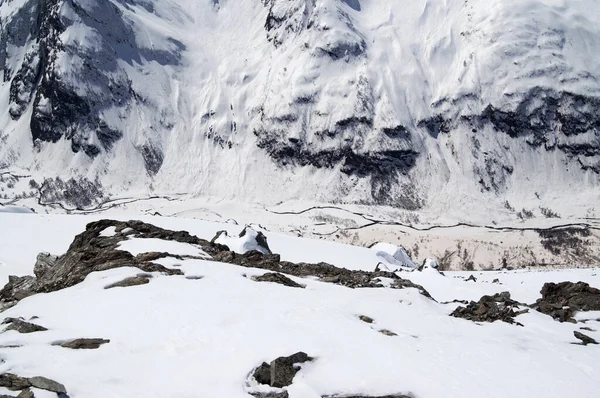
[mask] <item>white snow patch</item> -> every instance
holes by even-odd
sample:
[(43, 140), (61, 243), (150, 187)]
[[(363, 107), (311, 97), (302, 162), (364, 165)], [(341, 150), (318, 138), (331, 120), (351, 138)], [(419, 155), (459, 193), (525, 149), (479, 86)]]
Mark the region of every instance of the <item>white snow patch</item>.
[(410, 257), (407, 253), (404, 248), (393, 244), (383, 242), (379, 242), (370, 248), (375, 251), (378, 258), (387, 265), (405, 267), (416, 268), (416, 266)]
[(100, 236), (105, 237), (111, 237), (115, 235), (116, 233), (116, 227), (113, 226), (105, 228), (103, 231), (100, 232)]
[(210, 258), (210, 256), (200, 248), (191, 244), (152, 238), (132, 238), (130, 239), (119, 243), (118, 248), (120, 250), (127, 251), (135, 256), (142, 253), (153, 252), (165, 252), (176, 255), (198, 256), (206, 258)]

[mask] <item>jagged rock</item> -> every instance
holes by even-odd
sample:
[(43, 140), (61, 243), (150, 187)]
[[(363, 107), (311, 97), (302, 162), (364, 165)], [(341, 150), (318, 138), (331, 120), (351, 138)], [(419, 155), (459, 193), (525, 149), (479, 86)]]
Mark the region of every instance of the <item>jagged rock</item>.
[(269, 282), (281, 284), (285, 286), (299, 288), (304, 288), (304, 286), (297, 283), (292, 280), (284, 275), (279, 273), (266, 273), (260, 276), (251, 277), (254, 281), (263, 282)]
[(496, 278), (491, 282), (495, 284), (499, 284), (500, 282), (498, 278)]
[(32, 276), (25, 276), (21, 277), (10, 275), (8, 283), (6, 284), (0, 292), (0, 300), (7, 303), (18, 301), (35, 293), (34, 289), (36, 282), (36, 278)]
[(53, 380), (40, 376), (32, 377), (28, 379), (32, 387), (54, 392), (58, 394), (63, 393), (61, 394), (66, 394), (66, 389), (64, 385)]
[(58, 256), (52, 255), (50, 253), (42, 252), (37, 255), (36, 262), (34, 266), (34, 274), (38, 278), (55, 265), (56, 261), (58, 260)]
[(475, 276), (471, 274), (469, 277), (469, 278), (466, 279), (466, 281), (471, 281), (476, 282), (477, 280)]
[(266, 384), (278, 388), (289, 386), (293, 382), (293, 378), (299, 370), (297, 364), (312, 361), (312, 358), (302, 351), (287, 357), (280, 357), (272, 361), (270, 364), (264, 363), (254, 371), (253, 376), (259, 384)]
[(103, 288), (105, 289), (109, 289), (117, 287), (127, 287), (140, 285), (147, 284), (150, 282), (151, 275), (141, 274), (136, 276), (127, 278), (118, 282), (113, 283), (108, 285)]
[(374, 322), (374, 319), (370, 317), (364, 315), (360, 315), (359, 318), (362, 321), (370, 324)]
[(15, 330), (21, 333), (31, 333), (40, 331), (44, 331), (49, 330), (42, 326), (27, 322), (22, 319), (16, 318), (7, 318), (1, 323), (10, 325), (4, 331)]
[(397, 334), (389, 330), (385, 329), (381, 329), (380, 331), (379, 329), (379, 333), (381, 333), (387, 336), (397, 336)]
[(31, 386), (31, 382), (27, 378), (21, 377), (11, 373), (2, 373), (0, 376), (0, 387), (5, 387), (9, 389), (14, 391), (18, 390), (22, 390)]
[(531, 306), (538, 311), (546, 314), (561, 322), (576, 322), (573, 318), (574, 313), (578, 311), (596, 311), (600, 310), (600, 290), (589, 286), (589, 284), (582, 282), (563, 282), (559, 283), (545, 283), (541, 291), (542, 297)]
[(471, 301), (466, 307), (460, 306), (453, 311), (450, 315), (454, 317), (462, 318), (477, 322), (492, 322), (499, 320), (509, 323), (523, 326), (514, 320), (515, 317), (527, 311), (528, 310), (518, 311), (513, 310), (520, 305), (525, 305), (511, 299), (509, 292), (501, 292), (491, 296), (485, 295), (477, 302)]
[(80, 338), (69, 341), (58, 344), (62, 347), (73, 349), (97, 349), (102, 345), (110, 342), (110, 339), (92, 338)]
[(596, 340), (580, 332), (576, 331), (573, 331), (574, 335), (577, 339), (581, 340), (583, 345), (592, 344), (599, 344)]

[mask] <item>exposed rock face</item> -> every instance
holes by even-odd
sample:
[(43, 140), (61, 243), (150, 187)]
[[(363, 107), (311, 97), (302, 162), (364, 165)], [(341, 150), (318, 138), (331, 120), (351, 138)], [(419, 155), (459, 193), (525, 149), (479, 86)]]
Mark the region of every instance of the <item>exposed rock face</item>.
[(31, 382), (26, 378), (22, 377), (9, 373), (0, 374), (0, 387), (5, 387), (12, 391), (21, 390), (27, 388), (31, 386)]
[(460, 306), (453, 311), (450, 315), (454, 317), (462, 318), (477, 322), (493, 322), (499, 320), (512, 324), (516, 324), (521, 325), (513, 319), (518, 315), (528, 311), (527, 310), (519, 311), (515, 311), (515, 308), (522, 304), (511, 299), (509, 292), (502, 292), (491, 296), (485, 295), (477, 302), (471, 301), (466, 307)]
[(264, 275), (258, 276), (253, 277), (252, 279), (259, 282), (269, 282), (281, 284), (285, 286), (299, 288), (304, 288), (304, 286), (297, 283), (292, 280), (284, 275), (279, 273), (265, 273)]
[(285, 387), (291, 385), (296, 374), (300, 369), (296, 364), (304, 363), (312, 360), (313, 359), (303, 352), (299, 352), (287, 357), (280, 357), (272, 361), (270, 364), (264, 363), (256, 369), (253, 375), (257, 382), (279, 388)]
[(580, 332), (576, 331), (574, 331), (574, 336), (581, 341), (583, 345), (592, 344), (599, 344), (596, 340)]
[(31, 333), (40, 331), (44, 331), (48, 330), (47, 328), (31, 323), (25, 321), (21, 319), (15, 318), (7, 318), (1, 323), (10, 325), (4, 331), (15, 330), (21, 333)]
[(532, 307), (541, 312), (551, 316), (556, 320), (563, 322), (576, 322), (573, 318), (574, 313), (578, 311), (596, 311), (600, 310), (600, 290), (589, 286), (589, 284), (582, 282), (562, 282), (560, 283), (545, 283), (541, 291), (542, 296)]
[(61, 347), (73, 349), (98, 349), (101, 345), (109, 343), (110, 341), (109, 339), (93, 338), (81, 338), (65, 342), (60, 344)]

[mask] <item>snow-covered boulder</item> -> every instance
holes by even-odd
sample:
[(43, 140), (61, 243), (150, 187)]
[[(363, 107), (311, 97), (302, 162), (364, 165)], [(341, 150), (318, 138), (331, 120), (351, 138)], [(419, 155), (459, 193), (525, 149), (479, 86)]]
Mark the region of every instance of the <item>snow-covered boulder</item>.
[(238, 236), (229, 236), (226, 231), (221, 231), (214, 237), (212, 242), (228, 246), (231, 251), (241, 254), (254, 250), (258, 251), (264, 254), (272, 254), (267, 242), (267, 238), (261, 231), (257, 231), (247, 225), (240, 233)]
[(371, 249), (375, 251), (379, 261), (384, 263), (385, 265), (389, 265), (393, 267), (400, 267), (417, 268), (416, 264), (412, 260), (408, 254), (405, 249), (400, 246), (384, 242), (380, 242), (372, 246)]

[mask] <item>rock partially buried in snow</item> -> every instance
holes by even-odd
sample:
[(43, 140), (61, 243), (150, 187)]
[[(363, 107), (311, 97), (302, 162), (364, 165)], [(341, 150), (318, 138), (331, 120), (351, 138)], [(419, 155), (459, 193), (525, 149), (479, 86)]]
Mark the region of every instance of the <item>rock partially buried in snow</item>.
[(322, 396), (322, 398), (415, 398), (411, 395), (407, 395), (401, 394), (403, 395), (390, 395), (380, 396), (358, 395), (330, 395)]
[(460, 306), (453, 311), (450, 315), (454, 317), (462, 318), (477, 322), (493, 322), (499, 320), (512, 324), (522, 325), (515, 321), (515, 317), (528, 311), (527, 309), (518, 312), (518, 305), (524, 305), (511, 299), (509, 292), (503, 292), (488, 296), (484, 296), (477, 302), (471, 301), (466, 307)]
[(272, 387), (281, 388), (291, 385), (296, 374), (300, 369), (299, 364), (314, 360), (302, 351), (297, 353), (287, 357), (280, 357), (274, 360), (269, 365), (265, 362), (254, 371), (253, 376), (258, 383), (268, 385)]
[(376, 252), (376, 256), (389, 268), (396, 268), (398, 267), (415, 269), (417, 267), (409, 256), (404, 248), (389, 243), (381, 242), (372, 246), (371, 249)]
[(104, 287), (104, 289), (110, 289), (118, 287), (128, 287), (141, 285), (148, 284), (153, 275), (147, 274), (139, 274), (139, 275), (121, 280), (121, 281), (110, 284)]
[(64, 395), (67, 391), (64, 385), (53, 380), (43, 377), (40, 376), (36, 377), (29, 378), (30, 383), (32, 387), (54, 392), (58, 394), (63, 393)]
[(110, 341), (109, 339), (93, 338), (80, 338), (64, 342), (60, 342), (57, 344), (64, 348), (77, 349), (98, 349), (101, 345), (109, 343)]
[(211, 243), (215, 243), (227, 246), (231, 250), (237, 253), (242, 254), (252, 251), (257, 251), (263, 254), (272, 254), (267, 242), (267, 238), (261, 231), (257, 231), (247, 225), (240, 233), (238, 237), (229, 236), (226, 231), (219, 231), (211, 241)]
[(4, 387), (14, 391), (23, 389), (27, 388), (31, 386), (31, 382), (27, 378), (21, 377), (11, 373), (2, 373), (0, 376), (0, 387)]
[(266, 282), (277, 283), (285, 286), (297, 288), (302, 288), (306, 287), (300, 284), (299, 284), (282, 274), (278, 273), (265, 273), (264, 275), (252, 277), (253, 280), (259, 282)]
[(4, 331), (14, 330), (20, 333), (26, 333), (24, 334), (42, 331), (47, 331), (48, 329), (42, 326), (27, 322), (22, 319), (16, 318), (7, 318), (1, 323), (10, 325)]
[(599, 344), (596, 340), (580, 332), (576, 331), (574, 331), (574, 336), (582, 342), (581, 344), (583, 345), (592, 344)]

